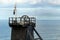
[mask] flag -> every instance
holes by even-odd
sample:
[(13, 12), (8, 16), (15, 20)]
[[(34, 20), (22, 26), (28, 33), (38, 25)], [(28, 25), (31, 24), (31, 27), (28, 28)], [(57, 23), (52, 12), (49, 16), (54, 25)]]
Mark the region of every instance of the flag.
[(13, 10), (13, 15), (15, 15), (16, 9), (16, 5), (15, 3), (14, 12)]

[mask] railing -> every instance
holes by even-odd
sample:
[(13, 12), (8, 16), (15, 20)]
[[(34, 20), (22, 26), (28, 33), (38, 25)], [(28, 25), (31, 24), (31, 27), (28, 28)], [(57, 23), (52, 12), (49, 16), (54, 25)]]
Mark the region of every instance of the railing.
[(16, 18), (18, 17), (10, 17), (9, 20), (9, 24), (12, 23), (10, 24), (15, 24), (19, 22), (20, 22), (20, 17)]
[(10, 17), (9, 20), (9, 24), (14, 24), (21, 23), (25, 24), (26, 22), (29, 23), (35, 23), (36, 25), (36, 18), (33, 17), (25, 19), (26, 18), (16, 17)]

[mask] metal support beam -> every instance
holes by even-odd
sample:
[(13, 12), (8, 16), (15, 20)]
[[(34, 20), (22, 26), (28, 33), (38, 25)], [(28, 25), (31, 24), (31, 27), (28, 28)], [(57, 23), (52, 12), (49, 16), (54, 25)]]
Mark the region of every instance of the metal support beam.
[(33, 29), (38, 36), (40, 40), (44, 40), (42, 38), (36, 30), (34, 27)]

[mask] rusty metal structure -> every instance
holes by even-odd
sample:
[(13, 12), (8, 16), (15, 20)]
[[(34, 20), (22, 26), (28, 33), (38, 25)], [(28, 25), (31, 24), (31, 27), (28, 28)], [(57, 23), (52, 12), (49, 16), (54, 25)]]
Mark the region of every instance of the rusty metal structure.
[[(16, 11), (16, 3), (14, 8), (13, 15), (16, 17), (9, 17), (9, 26), (10, 26), (12, 30), (11, 31), (11, 40), (43, 40), (36, 30), (35, 28), (36, 26), (36, 18), (34, 17), (30, 17), (26, 15), (24, 15), (21, 17), (17, 17), (17, 14), (15, 13)], [(38, 36), (40, 38), (35, 39), (34, 36), (34, 30), (35, 32)]]
[(38, 40), (38, 39), (35, 39), (34, 36), (34, 31), (35, 31), (39, 38), (40, 39), (39, 40), (43, 40), (36, 30), (35, 28), (36, 24), (36, 18), (27, 16), (28, 15), (24, 15), (21, 17), (9, 17), (9, 25), (12, 29), (11, 34), (11, 40)]

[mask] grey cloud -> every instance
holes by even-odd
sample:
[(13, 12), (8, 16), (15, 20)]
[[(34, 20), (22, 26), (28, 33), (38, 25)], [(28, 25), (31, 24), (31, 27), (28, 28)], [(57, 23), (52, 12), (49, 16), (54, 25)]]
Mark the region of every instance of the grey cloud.
[[(58, 2), (55, 4), (54, 5), (52, 1), (51, 0), (52, 3), (49, 3), (49, 0), (41, 0), (41, 2), (34, 4), (27, 3), (23, 4), (21, 4), (17, 3), (17, 7), (20, 8), (31, 8), (42, 7), (51, 7), (60, 8), (60, 5), (57, 4)], [(1, 7), (6, 8), (13, 8), (14, 6), (14, 4), (6, 5), (5, 5), (0, 4), (1, 5), (0, 8), (3, 8)]]
[[(36, 9), (31, 8), (33, 9), (28, 8), (30, 9), (28, 9), (18, 10), (19, 15), (22, 14), (22, 15), (25, 14), (34, 16), (38, 16), (42, 17), (40, 16), (51, 17), (60, 17), (60, 9), (52, 9), (54, 8), (48, 9), (40, 9), (42, 8)], [(20, 13), (20, 11), (21, 11), (21, 12)]]

